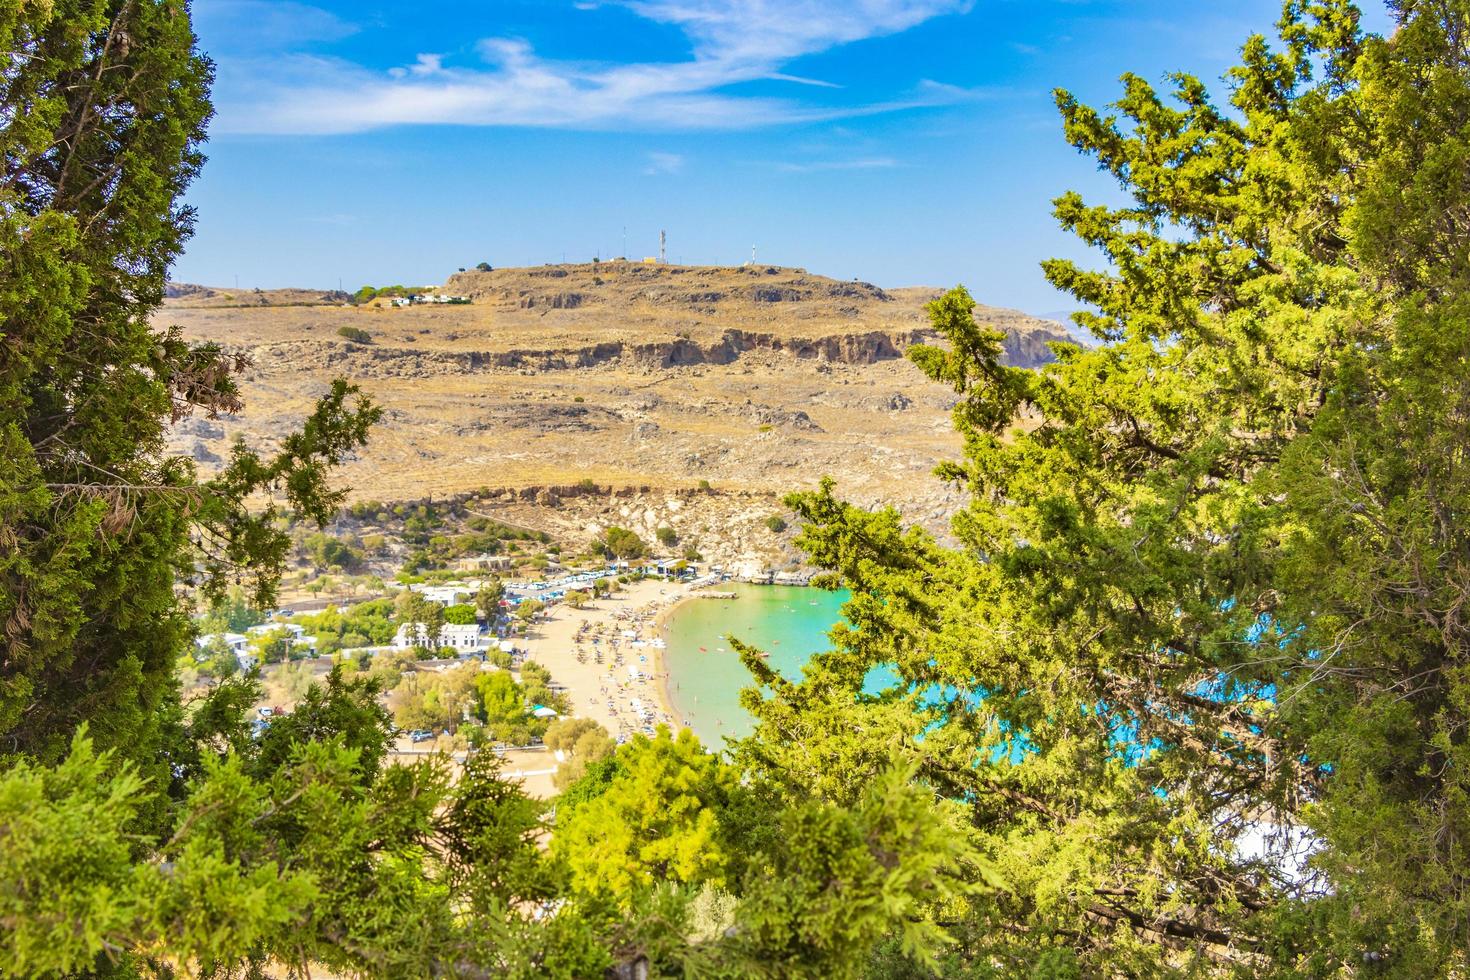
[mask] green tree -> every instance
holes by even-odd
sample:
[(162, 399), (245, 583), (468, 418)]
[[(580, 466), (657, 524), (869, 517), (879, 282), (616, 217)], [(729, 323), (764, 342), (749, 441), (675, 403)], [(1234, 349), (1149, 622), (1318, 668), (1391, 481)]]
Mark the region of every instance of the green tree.
[(475, 688), (477, 695), (477, 713), (491, 727), (523, 722), (529, 710), (519, 686), (508, 671), (497, 670), (479, 673), (475, 680)]
[(446, 624), (465, 625), (472, 625), (476, 623), (477, 619), (475, 606), (470, 604), (461, 604), (444, 608), (444, 620)]
[(213, 605), (201, 625), (201, 631), (206, 633), (221, 632), (240, 632), (266, 621), (266, 615), (251, 607), (244, 590), (237, 586), (231, 586), (223, 597)]
[(562, 752), (566, 758), (558, 766), (553, 778), (556, 788), (563, 790), (581, 778), (590, 766), (613, 757), (616, 746), (606, 729), (594, 720), (585, 718), (562, 718), (551, 723), (544, 736), (544, 742), (550, 750)]
[(505, 596), (505, 588), (501, 579), (492, 575), (490, 578), (482, 582), (475, 598), (475, 604), (478, 611), (483, 617), (492, 622), (500, 615), (500, 605)]
[[(898, 753), (915, 756), (921, 777), (966, 808), (979, 842), (1012, 887), (975, 903), (970, 959), (1022, 964), (1061, 948), (1082, 974), (1157, 975), (1177, 968), (1309, 976), (1381, 968), (1402, 975), (1449, 975), (1470, 953), (1465, 888), (1470, 699), (1461, 626), (1463, 508), (1470, 505), (1470, 473), (1464, 461), (1467, 392), (1460, 369), (1470, 351), (1465, 232), (1442, 218), (1470, 208), (1470, 185), (1459, 179), (1470, 160), (1470, 72), (1463, 54), (1470, 3), (1395, 4), (1400, 24), (1390, 39), (1363, 35), (1349, 3), (1288, 4), (1276, 47), (1254, 36), (1230, 76), (1230, 105), (1217, 105), (1197, 78), (1173, 75), (1171, 98), (1134, 75), (1106, 115), (1058, 93), (1068, 139), (1116, 178), (1130, 199), (1121, 207), (1093, 206), (1071, 193), (1055, 202), (1060, 223), (1107, 256), (1105, 272), (1049, 261), (1048, 279), (1097, 311), (1077, 316), (1100, 346), (1058, 345), (1058, 362), (1037, 373), (1002, 366), (1001, 334), (974, 323), (970, 297), (957, 289), (929, 307), (945, 344), (910, 351), (927, 376), (954, 388), (965, 457), (939, 470), (971, 498), (952, 523), (960, 549), (946, 548), (890, 510), (867, 513), (839, 500), (830, 485), (790, 500), (807, 523), (800, 543), (854, 592), (832, 654), (817, 658), (795, 685), (748, 656), (770, 696), (745, 698), (762, 723), (745, 759), (799, 793), (850, 801)], [(899, 679), (882, 697), (863, 693), (864, 677), (881, 663)], [(1315, 849), (1310, 887), (1294, 873), (1301, 847)]]
[(661, 526), (656, 529), (655, 535), (659, 543), (665, 547), (672, 547), (677, 543), (679, 539), (677, 534), (672, 527), (665, 526)]
[(552, 849), (567, 861), (575, 887), (593, 892), (607, 890), (626, 899), (657, 881), (724, 884), (734, 859), (721, 814), (740, 792), (738, 773), (705, 751), (687, 728), (674, 737), (662, 726), (654, 739), (637, 736), (617, 753), (621, 772), (600, 795), (573, 810), (568, 820), (559, 822)]
[[(340, 499), (325, 483), (332, 464), (360, 445), (377, 412), (344, 383), (335, 385), (300, 431), (284, 440), (276, 457), (265, 459), (237, 444), (218, 477), (200, 481), (191, 462), (163, 452), (164, 428), (196, 411), (212, 416), (242, 408), (233, 377), (244, 361), (213, 344), (189, 344), (175, 330), (155, 328), (149, 319), (161, 301), (167, 270), (191, 232), (194, 213), (178, 199), (203, 162), (198, 149), (209, 114), (210, 64), (195, 53), (188, 19), (171, 1), (80, 2), (13, 6), (0, 19), (0, 46), (9, 56), (0, 84), (0, 325), (9, 354), (0, 359), (0, 485), (0, 620), (12, 624), (4, 638), (5, 679), (0, 685), (0, 733), (7, 748), (55, 761), (63, 757), (79, 724), (90, 720), (96, 745), (117, 748), (167, 784), (167, 718), (176, 695), (170, 672), (191, 631), (187, 612), (175, 595), (176, 580), (197, 575), (208, 596), (217, 600), (237, 573), (249, 577), (251, 604), (267, 607), (290, 540), (275, 524), (284, 507), (299, 516), (326, 520)], [(192, 538), (202, 543), (196, 562), (189, 557)]]
[(610, 526), (597, 538), (596, 547), (609, 557), (622, 561), (633, 560), (644, 556), (647, 552), (647, 545), (634, 531), (616, 526)]
[(201, 671), (211, 677), (224, 678), (232, 676), (239, 672), (239, 659), (221, 635), (217, 634), (211, 637), (203, 649), (196, 655)]
[(279, 663), (290, 659), (294, 646), (294, 638), (291, 632), (284, 627), (280, 627), (255, 636), (249, 643), (249, 647), (257, 662), (263, 664)]
[(446, 621), (445, 614), (445, 607), (427, 599), (420, 593), (405, 588), (398, 596), (395, 605), (396, 617), (400, 624), (409, 626), (416, 630), (415, 639), (430, 649), (437, 648)]

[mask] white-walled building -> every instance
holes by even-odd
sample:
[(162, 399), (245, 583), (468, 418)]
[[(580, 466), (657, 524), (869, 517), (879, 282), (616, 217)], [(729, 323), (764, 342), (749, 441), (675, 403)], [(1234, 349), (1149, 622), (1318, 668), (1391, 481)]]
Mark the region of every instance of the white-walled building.
[(235, 656), (241, 670), (247, 670), (257, 664), (257, 659), (249, 649), (249, 637), (241, 634), (225, 632), (227, 633), (209, 634), (201, 636), (196, 639), (197, 652), (201, 654), (217, 639), (221, 640)]
[(475, 592), (465, 584), (433, 586), (427, 585), (416, 585), (410, 586), (411, 591), (416, 592), (428, 601), (446, 607), (462, 604), (474, 601)]
[(399, 627), (393, 641), (394, 648), (404, 650), (420, 647), (426, 647), (432, 649), (450, 649), (461, 652), (475, 651), (481, 648), (481, 634), (479, 624), (445, 624), (440, 630), (437, 643), (433, 642), (425, 626), (418, 623), (405, 623)]

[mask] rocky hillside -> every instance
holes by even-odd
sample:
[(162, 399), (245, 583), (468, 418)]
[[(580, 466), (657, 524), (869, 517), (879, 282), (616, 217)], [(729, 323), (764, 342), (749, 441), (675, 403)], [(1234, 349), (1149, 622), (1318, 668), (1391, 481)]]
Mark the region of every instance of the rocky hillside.
[[(349, 465), (344, 476), (360, 499), (416, 499), (493, 487), (535, 504), (538, 489), (593, 482), (606, 487), (651, 487), (650, 494), (708, 485), (732, 494), (775, 497), (832, 474), (851, 498), (866, 504), (894, 503), (910, 517), (940, 528), (954, 501), (927, 472), (960, 449), (948, 419), (954, 392), (929, 382), (901, 355), (910, 344), (933, 339), (922, 307), (939, 289), (891, 289), (815, 276), (799, 269), (658, 266), (621, 262), (460, 273), (439, 291), (472, 298), (470, 305), (348, 306), (341, 294), (304, 289), (249, 293), (177, 285), (158, 318), (196, 339), (210, 339), (250, 354), (254, 364), (243, 381), (248, 413), (237, 419), (184, 421), (174, 431), (173, 447), (210, 466), (223, 457), (232, 437), (267, 445), (295, 427), (334, 376), (355, 379), (386, 411), (365, 456)], [(1004, 330), (1010, 363), (1031, 367), (1048, 359), (1047, 342), (1066, 339), (1063, 328), (1013, 311), (981, 307), (976, 318)], [(594, 499), (559, 507), (543, 494), (558, 523), (598, 520)], [(693, 511), (708, 509), (712, 534), (728, 516), (703, 493), (689, 502)]]

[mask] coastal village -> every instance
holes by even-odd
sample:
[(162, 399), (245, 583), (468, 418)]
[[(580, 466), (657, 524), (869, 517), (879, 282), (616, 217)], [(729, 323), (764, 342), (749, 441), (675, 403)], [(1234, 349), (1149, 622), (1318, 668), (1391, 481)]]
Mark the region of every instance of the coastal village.
[[(610, 747), (663, 725), (676, 729), (684, 725), (669, 697), (665, 623), (678, 604), (701, 599), (730, 600), (736, 596), (724, 582), (807, 585), (810, 572), (749, 567), (732, 569), (682, 558), (617, 559), (530, 578), (510, 555), (479, 554), (456, 561), (456, 574), (439, 574), (431, 581), (400, 571), (390, 579), (375, 578), (379, 594), (357, 598), (301, 599), (261, 613), (236, 609), (238, 630), (219, 629), (219, 616), (202, 616), (193, 656), (197, 684), (231, 673), (258, 672), (268, 694), (253, 710), (257, 733), (291, 710), (294, 699), (333, 670), (374, 675), (384, 682), (380, 696), (397, 726), (396, 753), (406, 757), (441, 751), (462, 762), (472, 752), (493, 751), (505, 758), (507, 775), (523, 780), (529, 793), (548, 798), (565, 782), (554, 777), (569, 766), (578, 773), (587, 760), (576, 758), (576, 747), (554, 745), (556, 730), (601, 731)], [(511, 710), (490, 712), (479, 705), (495, 689), (512, 700)], [(441, 708), (437, 719), (424, 709), (422, 691)], [(377, 635), (352, 629), (352, 625), (376, 620)], [(452, 688), (462, 692), (458, 700), (446, 696)]]

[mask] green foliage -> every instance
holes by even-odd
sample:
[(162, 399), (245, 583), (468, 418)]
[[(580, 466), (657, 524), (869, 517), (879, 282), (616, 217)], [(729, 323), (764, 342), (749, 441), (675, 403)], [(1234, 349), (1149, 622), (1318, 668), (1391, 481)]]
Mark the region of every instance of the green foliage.
[(350, 341), (360, 344), (368, 344), (372, 342), (372, 335), (367, 331), (360, 328), (345, 325), (337, 329), (338, 335)]
[(251, 639), (248, 645), (258, 662), (265, 664), (277, 663), (290, 659), (294, 651), (294, 643), (292, 633), (282, 626), (258, 635)]
[(318, 569), (339, 568), (347, 572), (355, 572), (364, 565), (364, 557), (360, 547), (335, 536), (319, 532), (306, 537), (302, 544), (302, 551)]
[(437, 646), (445, 623), (445, 607), (426, 599), (421, 593), (406, 589), (400, 592), (395, 602), (396, 618), (400, 624), (408, 625), (418, 630), (414, 642), (423, 642), (431, 648)]
[(678, 542), (678, 536), (672, 527), (665, 526), (661, 526), (656, 529), (655, 536), (659, 543), (665, 547), (672, 547)]
[(478, 686), (479, 672), (477, 663), (469, 663), (455, 669), (442, 672), (406, 671), (389, 694), (388, 705), (396, 725), (405, 730), (453, 731), (472, 713), (483, 714)]
[(195, 657), (201, 673), (205, 676), (217, 678), (225, 678), (236, 674), (239, 669), (239, 659), (221, 635), (214, 635)]
[(243, 589), (236, 587), (232, 587), (214, 603), (200, 625), (200, 632), (205, 633), (242, 632), (250, 627), (265, 622), (267, 617), (260, 611), (252, 607), (248, 601)]
[(674, 737), (662, 726), (654, 739), (637, 736), (617, 752), (621, 773), (597, 796), (575, 807), (566, 821), (560, 821), (552, 844), (554, 852), (566, 860), (575, 887), (588, 892), (606, 891), (626, 899), (657, 881), (723, 884), (734, 860), (720, 816), (740, 791), (736, 772), (705, 752), (688, 729)]
[(609, 526), (597, 539), (595, 547), (610, 558), (622, 561), (632, 560), (643, 557), (647, 552), (647, 545), (634, 531), (616, 526)]
[(591, 719), (579, 718), (562, 718), (551, 723), (544, 736), (545, 743), (551, 750), (563, 752), (566, 758), (558, 767), (553, 781), (559, 790), (564, 790), (582, 778), (590, 766), (613, 757), (615, 744), (605, 728)]
[(783, 518), (778, 515), (772, 515), (765, 520), (765, 525), (772, 533), (780, 533), (786, 530), (788, 524)]
[[(929, 305), (943, 344), (909, 351), (929, 378), (953, 387), (965, 456), (939, 473), (970, 492), (952, 527), (960, 548), (944, 547), (888, 510), (867, 513), (838, 499), (830, 485), (790, 500), (806, 523), (800, 543), (854, 593), (834, 647), (794, 685), (749, 657), (769, 696), (744, 699), (763, 721), (742, 757), (796, 793), (850, 800), (901, 752), (945, 797), (966, 809), (978, 843), (1012, 888), (974, 901), (963, 932), (970, 962), (1049, 963), (1072, 975), (1360, 975), (1451, 975), (1470, 953), (1470, 897), (1457, 883), (1470, 823), (1470, 687), (1459, 629), (1466, 533), (1458, 516), (1470, 503), (1463, 365), (1470, 356), (1465, 234), (1441, 219), (1470, 207), (1469, 159), (1470, 73), (1462, 53), (1470, 3), (1394, 5), (1401, 22), (1391, 38), (1362, 36), (1351, 5), (1288, 3), (1276, 47), (1252, 37), (1230, 75), (1230, 105), (1216, 105), (1199, 79), (1172, 75), (1168, 96), (1131, 74), (1117, 103), (1102, 112), (1057, 93), (1068, 139), (1120, 182), (1127, 204), (1097, 207), (1070, 193), (1055, 202), (1060, 223), (1104, 254), (1104, 271), (1049, 261), (1048, 279), (1097, 312), (1077, 315), (1101, 346), (1056, 345), (1057, 362), (1037, 373), (1004, 367), (1000, 333), (974, 322), (970, 297), (958, 289)], [(1310, 836), (1317, 848), (1312, 888), (1292, 880), (1290, 844)], [(881, 663), (900, 678), (882, 697), (862, 692), (866, 672)], [(1275, 850), (1261, 857), (1241, 847), (1249, 831), (1276, 830)]]
[[(320, 518), (336, 501), (324, 482), (332, 464), (360, 444), (376, 411), (340, 384), (273, 460), (236, 446), (219, 477), (200, 482), (190, 461), (162, 453), (164, 427), (196, 410), (210, 416), (241, 409), (234, 377), (242, 363), (213, 344), (192, 344), (149, 320), (162, 298), (167, 269), (191, 233), (192, 211), (175, 203), (203, 162), (198, 149), (209, 113), (210, 65), (195, 53), (188, 19), (171, 2), (14, 4), (0, 17), (0, 44), (10, 65), (0, 78), (0, 138), (6, 164), (0, 177), (0, 330), (8, 353), (0, 362), (0, 589), (0, 620), (13, 625), (4, 638), (5, 679), (0, 686), (0, 732), (7, 750), (58, 761), (81, 723), (92, 720), (92, 738), (135, 759), (149, 777), (166, 781), (165, 744), (174, 662), (189, 640), (190, 620), (175, 595), (175, 570), (200, 575), (209, 599), (219, 599), (243, 566), (251, 605), (264, 609), (289, 542), (274, 525), (281, 504), (250, 510), (245, 500), (261, 493), (301, 514)], [(203, 542), (196, 560), (186, 557), (196, 536)]]
[(475, 604), (460, 604), (444, 608), (444, 623), (458, 625), (471, 625), (477, 622), (477, 609)]
[(346, 613), (340, 612), (334, 605), (314, 614), (299, 614), (289, 620), (318, 638), (319, 644), (334, 642), (340, 647), (350, 647), (374, 645), (381, 646), (391, 642), (397, 629), (393, 621), (394, 599), (377, 599), (351, 606)]
[(519, 686), (508, 671), (496, 670), (479, 673), (474, 682), (477, 699), (477, 714), (491, 727), (520, 724), (526, 720), (529, 709)]

